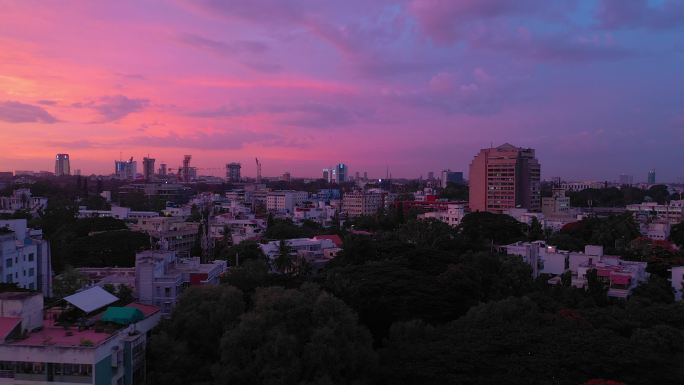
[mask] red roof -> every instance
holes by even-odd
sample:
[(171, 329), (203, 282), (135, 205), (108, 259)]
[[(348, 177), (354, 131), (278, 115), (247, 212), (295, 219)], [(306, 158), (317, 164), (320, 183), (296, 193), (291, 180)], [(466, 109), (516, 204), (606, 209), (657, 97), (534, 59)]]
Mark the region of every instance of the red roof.
[(631, 277), (627, 275), (622, 275), (614, 274), (610, 276), (611, 282), (615, 284), (625, 285), (629, 285), (630, 281), (631, 281)]
[(160, 311), (160, 308), (155, 306), (142, 304), (140, 303), (131, 303), (125, 306), (138, 309), (142, 312), (145, 317), (146, 318), (153, 314), (154, 314)]
[(4, 340), (16, 327), (23, 319), (16, 317), (0, 317), (0, 339)]
[(319, 235), (314, 237), (314, 239), (319, 240), (327, 239), (332, 241), (335, 245), (336, 247), (341, 248), (343, 244), (343, 242), (341, 238), (337, 235)]

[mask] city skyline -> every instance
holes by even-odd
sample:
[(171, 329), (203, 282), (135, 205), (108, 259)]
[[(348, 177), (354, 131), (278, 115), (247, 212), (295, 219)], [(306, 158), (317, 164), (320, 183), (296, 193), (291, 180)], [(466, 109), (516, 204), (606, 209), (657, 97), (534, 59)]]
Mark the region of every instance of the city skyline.
[(684, 142), (684, 118), (679, 101), (684, 100), (684, 51), (680, 43), (684, 5), (675, 1), (517, 2), (424, 0), (327, 3), (312, 1), (192, 2), (179, 0), (171, 2), (82, 3), (60, 8), (33, 1), (4, 3), (0, 23), (0, 171), (53, 169), (55, 153), (70, 153), (72, 170), (80, 169), (85, 174), (110, 174), (120, 153), (140, 161), (147, 155), (176, 168), (185, 154), (193, 154), (194, 166), (219, 169), (227, 162), (242, 162), (244, 176), (256, 176), (255, 156), (263, 162), (263, 175), (317, 176), (323, 167), (344, 161), (351, 169), (382, 177), (388, 164), (394, 177), (416, 177), (447, 168), (466, 172), (471, 159), (480, 149), (507, 143), (535, 149), (545, 178), (613, 180), (620, 174), (633, 175), (635, 181), (646, 180), (649, 169), (657, 169), (658, 181), (681, 181), (682, 146)]

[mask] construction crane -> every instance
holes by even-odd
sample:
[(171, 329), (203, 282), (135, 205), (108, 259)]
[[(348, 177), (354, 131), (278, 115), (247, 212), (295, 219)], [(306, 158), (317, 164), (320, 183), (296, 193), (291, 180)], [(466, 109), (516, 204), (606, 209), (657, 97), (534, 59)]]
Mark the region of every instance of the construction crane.
[(256, 183), (261, 183), (262, 178), (261, 173), (261, 164), (258, 159), (257, 157), (256, 159), (255, 157), (257, 170)]

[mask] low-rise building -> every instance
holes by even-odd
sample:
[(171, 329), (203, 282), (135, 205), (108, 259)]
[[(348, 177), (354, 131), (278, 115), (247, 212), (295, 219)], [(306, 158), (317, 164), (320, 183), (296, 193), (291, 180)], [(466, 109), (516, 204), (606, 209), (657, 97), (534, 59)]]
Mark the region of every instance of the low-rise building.
[(309, 195), (307, 191), (282, 190), (277, 191), (272, 191), (267, 193), (266, 200), (266, 209), (273, 212), (278, 212), (293, 213), (295, 208), (308, 199)]
[(48, 199), (44, 197), (36, 197), (32, 196), (30, 189), (26, 188), (18, 189), (13, 192), (11, 196), (0, 196), (0, 213), (13, 213), (20, 210), (26, 210), (34, 214), (47, 208)]
[(169, 251), (149, 250), (141, 252), (136, 255), (135, 277), (135, 293), (139, 302), (160, 307), (163, 315), (169, 315), (177, 302), (178, 297), (186, 287), (197, 285), (218, 284), (221, 276), (227, 271), (226, 261), (218, 260), (208, 263), (200, 263), (199, 257), (189, 258), (179, 258), (175, 252)]
[(461, 204), (450, 204), (447, 206), (447, 210), (443, 210), (424, 213), (418, 215), (418, 219), (436, 219), (443, 222), (448, 224), (453, 227), (458, 226), (465, 215), (465, 205)]
[(669, 222), (671, 224), (676, 224), (682, 222), (684, 218), (684, 200), (675, 200), (670, 202), (667, 204), (659, 204), (655, 202), (645, 202), (638, 204), (627, 205), (627, 210), (633, 214), (637, 222), (643, 223), (652, 220), (661, 220)]
[(159, 213), (152, 211), (134, 211), (127, 207), (122, 207), (113, 205), (110, 210), (90, 210), (83, 206), (79, 208), (78, 218), (83, 218), (104, 217), (125, 220), (133, 220), (133, 221), (144, 218), (150, 218), (159, 217)]
[(626, 261), (617, 256), (604, 255), (602, 246), (586, 245), (584, 252), (574, 252), (559, 250), (554, 246), (547, 245), (542, 241), (535, 242), (519, 242), (502, 247), (508, 254), (521, 256), (525, 262), (531, 264), (534, 279), (541, 274), (547, 274), (552, 276), (548, 283), (560, 284), (560, 275), (567, 271), (571, 272), (571, 282), (573, 286), (583, 288), (587, 287), (587, 271), (596, 270), (599, 279), (605, 282), (609, 289), (608, 296), (620, 298), (626, 298), (637, 285), (648, 280), (648, 274), (646, 270), (647, 262), (640, 262)]
[(0, 384), (89, 384), (100, 385), (123, 384), (140, 384), (145, 382), (145, 354), (148, 332), (158, 324), (161, 315), (157, 307), (134, 303), (121, 307), (108, 306), (110, 299), (100, 303), (97, 294), (86, 293), (89, 304), (95, 304), (95, 309), (82, 310), (79, 302), (70, 305), (84, 314), (76, 328), (69, 325), (68, 321), (61, 320), (61, 309), (50, 309), (45, 315), (43, 309), (43, 296), (39, 293), (0, 293), (0, 309), (4, 309), (0, 318)]
[(356, 191), (343, 193), (342, 212), (349, 217), (354, 217), (372, 215), (376, 214), (385, 204), (385, 194), (380, 192), (373, 192), (356, 190)]
[(675, 297), (676, 301), (682, 300), (684, 291), (684, 266), (674, 266), (670, 269), (671, 273), (671, 284)]
[(183, 256), (189, 256), (191, 250), (197, 240), (200, 224), (195, 222), (185, 222), (182, 218), (174, 217), (155, 217), (153, 218), (143, 218), (138, 220), (138, 222), (130, 225), (131, 230), (144, 232), (148, 234), (151, 238), (153, 245), (162, 250), (174, 251)]
[[(303, 238), (289, 239), (284, 241), (291, 251), (292, 256), (305, 260), (316, 269), (323, 267), (328, 262), (341, 250), (335, 242), (333, 238), (324, 237), (314, 238)], [(280, 248), (280, 241), (271, 241), (260, 245), (262, 251), (272, 262), (279, 256)]]

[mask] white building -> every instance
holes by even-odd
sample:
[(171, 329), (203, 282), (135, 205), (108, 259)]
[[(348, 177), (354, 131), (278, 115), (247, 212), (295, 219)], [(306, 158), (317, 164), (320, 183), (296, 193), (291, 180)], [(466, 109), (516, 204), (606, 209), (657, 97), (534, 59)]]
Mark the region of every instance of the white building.
[(316, 206), (300, 207), (295, 208), (294, 215), (294, 222), (302, 222), (306, 220), (312, 221), (320, 224), (323, 226), (330, 226), (332, 223), (337, 213), (337, 207), (333, 206), (322, 201), (318, 201)]
[(627, 211), (631, 212), (638, 222), (644, 222), (651, 219), (654, 219), (667, 221), (671, 224), (676, 224), (682, 222), (684, 217), (684, 200), (675, 200), (663, 205), (653, 202), (645, 202), (638, 204), (627, 205)]
[(152, 211), (134, 211), (127, 207), (122, 207), (113, 205), (110, 210), (89, 210), (83, 206), (79, 207), (78, 217), (81, 218), (104, 217), (108, 217), (123, 220), (136, 220), (144, 218), (150, 218), (159, 217), (159, 213)]
[(15, 219), (13, 220), (0, 220), (0, 282), (7, 283), (15, 283), (18, 287), (42, 292), (46, 296), (51, 296), (52, 272), (50, 248), (48, 241), (42, 239), (42, 231), (28, 229), (26, 219)]
[(443, 222), (448, 224), (454, 227), (458, 226), (465, 215), (465, 206), (461, 204), (448, 204), (447, 210), (443, 211), (436, 211), (424, 213), (418, 215), (418, 219), (436, 219)]
[[(315, 268), (320, 268), (337, 254), (341, 250), (330, 238), (298, 238), (294, 239), (285, 240), (285, 242), (292, 252), (292, 255), (305, 260)], [(272, 241), (259, 246), (263, 253), (273, 262), (279, 255), (280, 245), (280, 241)]]
[(624, 261), (620, 257), (604, 255), (602, 246), (587, 245), (584, 252), (572, 252), (559, 250), (554, 246), (547, 245), (542, 241), (535, 242), (519, 242), (503, 247), (508, 254), (522, 256), (523, 260), (531, 265), (534, 279), (541, 274), (547, 274), (555, 276), (548, 281), (554, 284), (560, 283), (560, 275), (567, 271), (571, 272), (571, 282), (573, 286), (583, 288), (587, 286), (586, 273), (591, 270), (596, 270), (599, 279), (605, 282), (609, 287), (608, 296), (622, 298), (626, 298), (637, 285), (648, 280), (648, 274), (646, 270), (647, 262), (640, 262)]
[(11, 196), (0, 196), (0, 213), (13, 213), (19, 210), (26, 210), (34, 214), (41, 210), (47, 209), (48, 199), (44, 197), (33, 197), (31, 193), (30, 189), (16, 189)]
[(272, 191), (267, 193), (266, 200), (266, 204), (267, 210), (274, 212), (278, 212), (293, 213), (296, 206), (300, 205), (307, 200), (309, 196), (308, 192), (303, 191), (283, 190), (278, 191)]
[(152, 239), (153, 244), (162, 250), (175, 251), (181, 255), (188, 256), (199, 235), (199, 223), (193, 222), (185, 222), (182, 218), (174, 217), (155, 217), (153, 218), (146, 218), (138, 219), (137, 223), (130, 224), (129, 228), (134, 231), (139, 231), (147, 233)]
[(177, 302), (179, 296), (186, 287), (198, 285), (218, 284), (221, 276), (227, 271), (226, 261), (218, 260), (204, 264), (200, 263), (199, 257), (191, 258), (178, 258), (175, 252), (167, 252), (156, 250), (142, 251), (136, 255), (135, 278), (135, 293), (139, 302), (160, 307), (163, 315), (169, 315)]
[(671, 283), (675, 296), (675, 300), (679, 301), (683, 298), (684, 286), (684, 266), (677, 266), (671, 268)]

